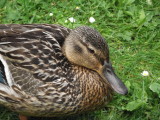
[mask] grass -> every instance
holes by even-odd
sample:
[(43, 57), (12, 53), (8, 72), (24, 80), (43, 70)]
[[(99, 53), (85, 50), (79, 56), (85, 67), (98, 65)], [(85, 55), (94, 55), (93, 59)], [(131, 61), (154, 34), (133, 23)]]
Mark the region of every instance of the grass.
[[(60, 0), (62, 1), (54, 0), (0, 0), (0, 23), (3, 24), (16, 23), (20, 24), (31, 23), (39, 23), (60, 24), (67, 27), (72, 28), (82, 25), (87, 25), (93, 27), (99, 31), (106, 39), (110, 47), (110, 52), (111, 60), (118, 75), (125, 83), (129, 89), (129, 93), (127, 96), (115, 95), (112, 102), (107, 105), (105, 109), (100, 110), (86, 115), (75, 117), (63, 118), (69, 120), (73, 119), (82, 120), (140, 120), (160, 120), (160, 77), (159, 75), (160, 69), (160, 2), (157, 0), (87, 0)], [(1, 106), (0, 111), (0, 120), (17, 120), (17, 115), (14, 113), (9, 111)], [(77, 21), (74, 23), (64, 21), (73, 16)], [(149, 71), (149, 76), (142, 76), (141, 73), (145, 70)], [(91, 16), (95, 18), (96, 21), (94, 23), (90, 23), (88, 20)], [(40, 120), (51, 120), (51, 118), (47, 118), (43, 119)], [(48, 15), (53, 12), (53, 16)], [(41, 118), (34, 118), (39, 120)], [(77, 6), (80, 9), (76, 9)]]

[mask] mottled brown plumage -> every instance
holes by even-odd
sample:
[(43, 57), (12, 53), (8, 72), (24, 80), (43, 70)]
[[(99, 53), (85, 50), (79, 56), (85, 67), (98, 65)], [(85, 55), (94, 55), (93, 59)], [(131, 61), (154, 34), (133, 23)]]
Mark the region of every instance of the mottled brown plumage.
[(73, 30), (58, 25), (38, 24), (32, 24), (25, 25), (11, 24), (9, 25), (0, 25), (0, 73), (1, 77), (0, 84), (0, 104), (2, 104), (8, 108), (20, 114), (28, 116), (32, 116), (55, 117), (68, 115), (81, 113), (101, 108), (104, 104), (110, 100), (113, 88), (117, 93), (126, 94), (127, 90), (122, 82), (117, 77), (114, 73), (109, 58), (109, 54), (108, 47), (103, 37), (95, 30), (86, 26), (79, 27)]

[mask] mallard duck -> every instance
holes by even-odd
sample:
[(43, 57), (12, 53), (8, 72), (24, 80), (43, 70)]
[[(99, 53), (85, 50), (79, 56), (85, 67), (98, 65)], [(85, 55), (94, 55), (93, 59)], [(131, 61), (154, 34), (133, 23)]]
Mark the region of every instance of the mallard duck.
[(15, 24), (0, 25), (0, 96), (0, 104), (20, 114), (20, 120), (27, 120), (27, 116), (50, 117), (56, 117), (82, 113), (98, 109), (104, 106), (110, 99), (112, 95), (112, 91), (122, 94), (127, 94), (127, 89), (123, 82), (117, 77), (113, 70), (109, 57), (109, 50), (105, 39), (95, 29), (85, 26), (81, 26), (74, 29), (73, 30), (59, 25), (39, 24), (27, 24), (23, 25)]

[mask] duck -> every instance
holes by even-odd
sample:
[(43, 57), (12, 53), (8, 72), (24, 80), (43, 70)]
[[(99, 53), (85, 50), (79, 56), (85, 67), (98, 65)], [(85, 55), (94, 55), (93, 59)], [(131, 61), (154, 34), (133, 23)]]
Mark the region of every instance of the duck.
[(70, 29), (60, 25), (52, 24), (1, 24), (0, 27), (0, 104), (13, 111), (19, 114), (19, 120), (27, 120), (29, 116), (40, 117), (58, 117), (79, 114), (100, 109), (111, 100), (114, 91), (125, 96), (128, 92), (127, 88), (125, 85), (117, 76), (114, 71), (109, 56), (109, 48), (105, 40), (97, 30), (88, 26), (80, 26), (74, 29)]

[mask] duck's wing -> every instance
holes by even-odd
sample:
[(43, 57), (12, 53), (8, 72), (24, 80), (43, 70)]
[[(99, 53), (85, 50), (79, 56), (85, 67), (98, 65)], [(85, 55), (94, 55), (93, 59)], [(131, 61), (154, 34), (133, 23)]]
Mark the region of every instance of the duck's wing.
[(65, 58), (62, 53), (61, 48), (65, 39), (68, 35), (70, 31), (70, 29), (58, 25), (38, 24), (19, 25), (17, 24), (11, 24), (9, 25), (0, 25), (0, 80), (0, 91), (2, 91), (1, 89), (3, 85), (12, 86), (16, 84), (16, 85), (20, 86), (21, 89), (28, 92), (33, 92), (35, 87), (38, 85), (42, 84), (44, 82), (50, 82), (54, 80), (58, 76), (59, 76), (57, 71), (59, 71), (63, 61)]

